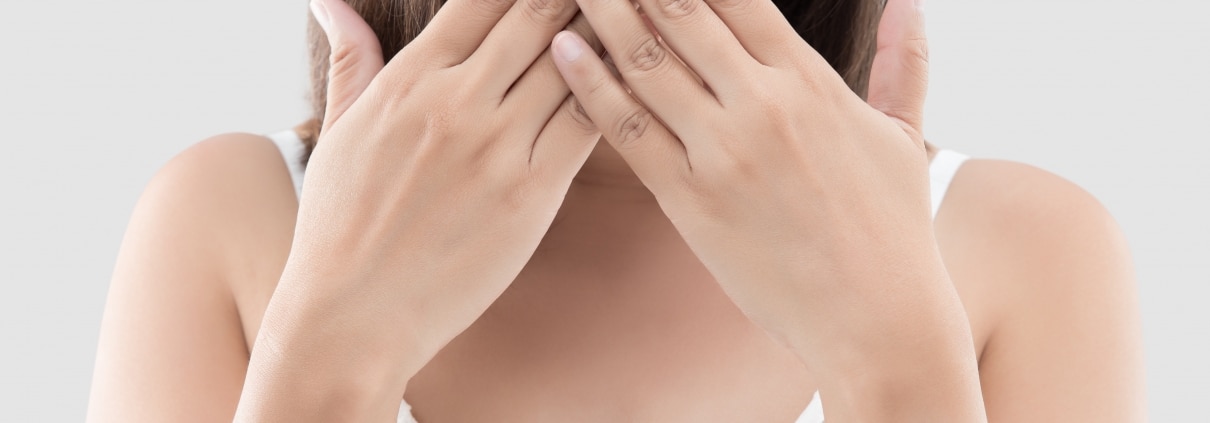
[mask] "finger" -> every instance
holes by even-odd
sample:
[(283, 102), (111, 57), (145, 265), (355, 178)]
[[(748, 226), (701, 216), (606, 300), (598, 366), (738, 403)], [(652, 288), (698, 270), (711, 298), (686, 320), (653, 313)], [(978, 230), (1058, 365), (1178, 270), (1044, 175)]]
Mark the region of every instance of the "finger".
[[(612, 56), (607, 52), (601, 56), (602, 60), (610, 71), (618, 81), (621, 81), (627, 92), (633, 94), (629, 87), (625, 83), (613, 60)], [(693, 75), (695, 83), (706, 88), (707, 92), (714, 96), (713, 90), (712, 92), (709, 87), (705, 87), (704, 82), (702, 79), (690, 70), (690, 73)], [(688, 65), (682, 63), (683, 67)], [(658, 33), (656, 38), (659, 38)]]
[(667, 192), (679, 178), (689, 173), (689, 163), (686, 148), (678, 139), (641, 104), (626, 91), (621, 82), (612, 75), (600, 58), (590, 54), (587, 44), (572, 32), (564, 31), (557, 35), (553, 41), (552, 46), (559, 70), (573, 93), (591, 120), (647, 187), (654, 192)]
[[(564, 102), (570, 91), (555, 65), (549, 47), (516, 82), (505, 97), (502, 108), (520, 113), (538, 116), (551, 116), (560, 105)], [(596, 55), (600, 55), (603, 48), (584, 15), (578, 14), (567, 26), (567, 30), (574, 31), (587, 41)]]
[(310, 4), (312, 14), (326, 35), (330, 48), (327, 86), (325, 90), (326, 108), (321, 132), (326, 129), (342, 115), (366, 89), (383, 67), (383, 58), (379, 42), (374, 32), (355, 10), (351, 8), (342, 0), (312, 0)]
[(794, 45), (802, 46), (806, 44), (772, 0), (704, 0), (730, 30), (748, 53), (760, 63), (770, 66), (781, 66), (792, 62), (793, 54), (787, 54), (788, 51), (799, 52), (803, 50), (786, 47)]
[(492, 30), (480, 46), (465, 62), (467, 68), (481, 74), (485, 89), (502, 98), (518, 79), (549, 46), (551, 38), (568, 24), (578, 11), (578, 7), (574, 0), (517, 0), (515, 4)]
[(923, 13), (919, 5), (921, 0), (888, 0), (878, 31), (877, 51), (872, 65), (868, 97), (868, 104), (911, 128), (918, 134), (923, 134), (923, 111), (928, 85), (928, 52)]
[(624, 80), (638, 99), (673, 128), (685, 128), (700, 124), (698, 120), (708, 106), (719, 104), (717, 99), (695, 81), (695, 77), (686, 66), (676, 59), (646, 26), (630, 2), (616, 0), (578, 0), (582, 10), (616, 64)]
[(537, 137), (531, 150), (530, 167), (537, 172), (551, 175), (560, 180), (570, 180), (581, 168), (600, 138), (600, 132), (573, 95), (566, 95), (563, 101)]
[[(691, 69), (673, 52), (673, 56), (693, 77), (695, 82), (706, 89), (709, 94), (714, 95), (714, 93), (696, 73)], [(607, 52), (601, 57), (607, 66), (624, 85), (625, 83), (617, 69), (610, 54)], [(665, 49), (671, 52), (671, 50), (662, 39), (652, 23), (642, 14), (644, 25), (655, 35), (657, 39)]]
[[(514, 4), (516, 0), (447, 0), (412, 43), (418, 44), (417, 54), (425, 60), (434, 60), (438, 66), (449, 67), (462, 63), (479, 47), (490, 32)], [(402, 2), (408, 4), (423, 4), (426, 2)], [(404, 10), (409, 14), (417, 11)], [(404, 66), (414, 66), (412, 62)]]
[(661, 38), (690, 69), (702, 78), (715, 93), (725, 95), (730, 82), (743, 77), (748, 66), (757, 63), (744, 49), (735, 36), (715, 12), (710, 9), (703, 0), (639, 0), (640, 5)]

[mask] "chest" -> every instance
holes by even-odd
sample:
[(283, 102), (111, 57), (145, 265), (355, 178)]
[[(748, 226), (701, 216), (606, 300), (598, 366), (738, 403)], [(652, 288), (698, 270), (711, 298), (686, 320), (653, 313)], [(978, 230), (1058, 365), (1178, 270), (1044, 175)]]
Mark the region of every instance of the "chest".
[[(730, 301), (687, 247), (666, 244), (657, 250), (598, 251), (595, 256), (573, 247), (541, 249), (507, 291), (467, 330), (447, 346), (410, 382), (406, 396), (417, 416), (438, 421), (483, 421), (496, 420), (539, 421), (791, 421), (803, 410), (815, 389), (811, 378), (796, 358), (749, 321)], [(609, 242), (601, 242), (596, 248), (610, 248)]]

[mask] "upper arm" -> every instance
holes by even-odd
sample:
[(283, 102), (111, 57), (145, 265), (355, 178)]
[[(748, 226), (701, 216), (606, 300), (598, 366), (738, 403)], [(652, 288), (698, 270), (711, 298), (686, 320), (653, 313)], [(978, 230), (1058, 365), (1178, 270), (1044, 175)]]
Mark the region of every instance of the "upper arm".
[(249, 356), (230, 281), (240, 273), (237, 255), (246, 252), (247, 226), (257, 218), (250, 208), (275, 198), (270, 192), (279, 185), (289, 183), (279, 154), (269, 140), (251, 135), (229, 134), (203, 141), (175, 157), (153, 177), (137, 204), (127, 228), (111, 280), (100, 337), (87, 420), (97, 422), (231, 421), (238, 400)]
[(980, 372), (989, 421), (1075, 421), (1120, 422), (1144, 420), (1141, 338), (1134, 274), (1128, 248), (1114, 219), (1092, 196), (1070, 182), (1039, 169), (1011, 162), (978, 160), (971, 162), (962, 181), (956, 179), (954, 189), (966, 192), (956, 204), (961, 222), (979, 237), (965, 242), (971, 251), (981, 251), (980, 276), (988, 287), (984, 296), (997, 298), (998, 310), (980, 357)]

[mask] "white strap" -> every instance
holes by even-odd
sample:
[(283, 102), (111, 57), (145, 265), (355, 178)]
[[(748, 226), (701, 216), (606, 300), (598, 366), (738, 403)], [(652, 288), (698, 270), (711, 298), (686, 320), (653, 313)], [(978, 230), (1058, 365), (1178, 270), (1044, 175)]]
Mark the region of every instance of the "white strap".
[(824, 423), (824, 417), (822, 405), (818, 391), (816, 391), (807, 407), (797, 420), (795, 423)]
[(278, 147), (288, 168), (295, 189), (296, 195), (300, 195), (304, 176), (304, 168), (302, 162), (302, 156), (305, 150), (305, 146), (294, 130), (287, 130), (267, 135)]
[(405, 401), (401, 401), (399, 412), (397, 416), (397, 423), (418, 423), (415, 419), (411, 412), (411, 408), (409, 404)]
[(929, 167), (930, 179), (930, 187), (932, 211), (932, 217), (936, 217), (943, 200), (952, 181), (955, 175), (961, 166), (969, 157), (963, 154), (947, 149), (941, 149), (936, 154)]

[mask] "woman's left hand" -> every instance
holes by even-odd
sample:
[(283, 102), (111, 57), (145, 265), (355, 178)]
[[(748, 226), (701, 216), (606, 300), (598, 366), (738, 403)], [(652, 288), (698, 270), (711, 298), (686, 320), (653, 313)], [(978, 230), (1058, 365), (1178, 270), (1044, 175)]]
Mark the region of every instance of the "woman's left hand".
[(652, 33), (628, 0), (578, 0), (582, 10), (614, 60), (621, 82), (577, 35), (565, 32), (555, 38), (553, 47), (561, 73), (591, 119), (655, 196), (684, 239), (742, 311), (797, 354), (821, 380), (821, 393), (829, 407), (829, 421), (911, 417), (935, 421), (973, 421), (984, 419), (972, 339), (965, 313), (940, 258), (934, 238), (929, 195), (928, 159), (922, 134), (922, 112), (927, 86), (927, 56), (922, 14), (914, 0), (889, 0), (881, 23), (868, 103), (852, 91), (832, 67), (796, 33), (770, 0), (639, 0), (660, 36)]

